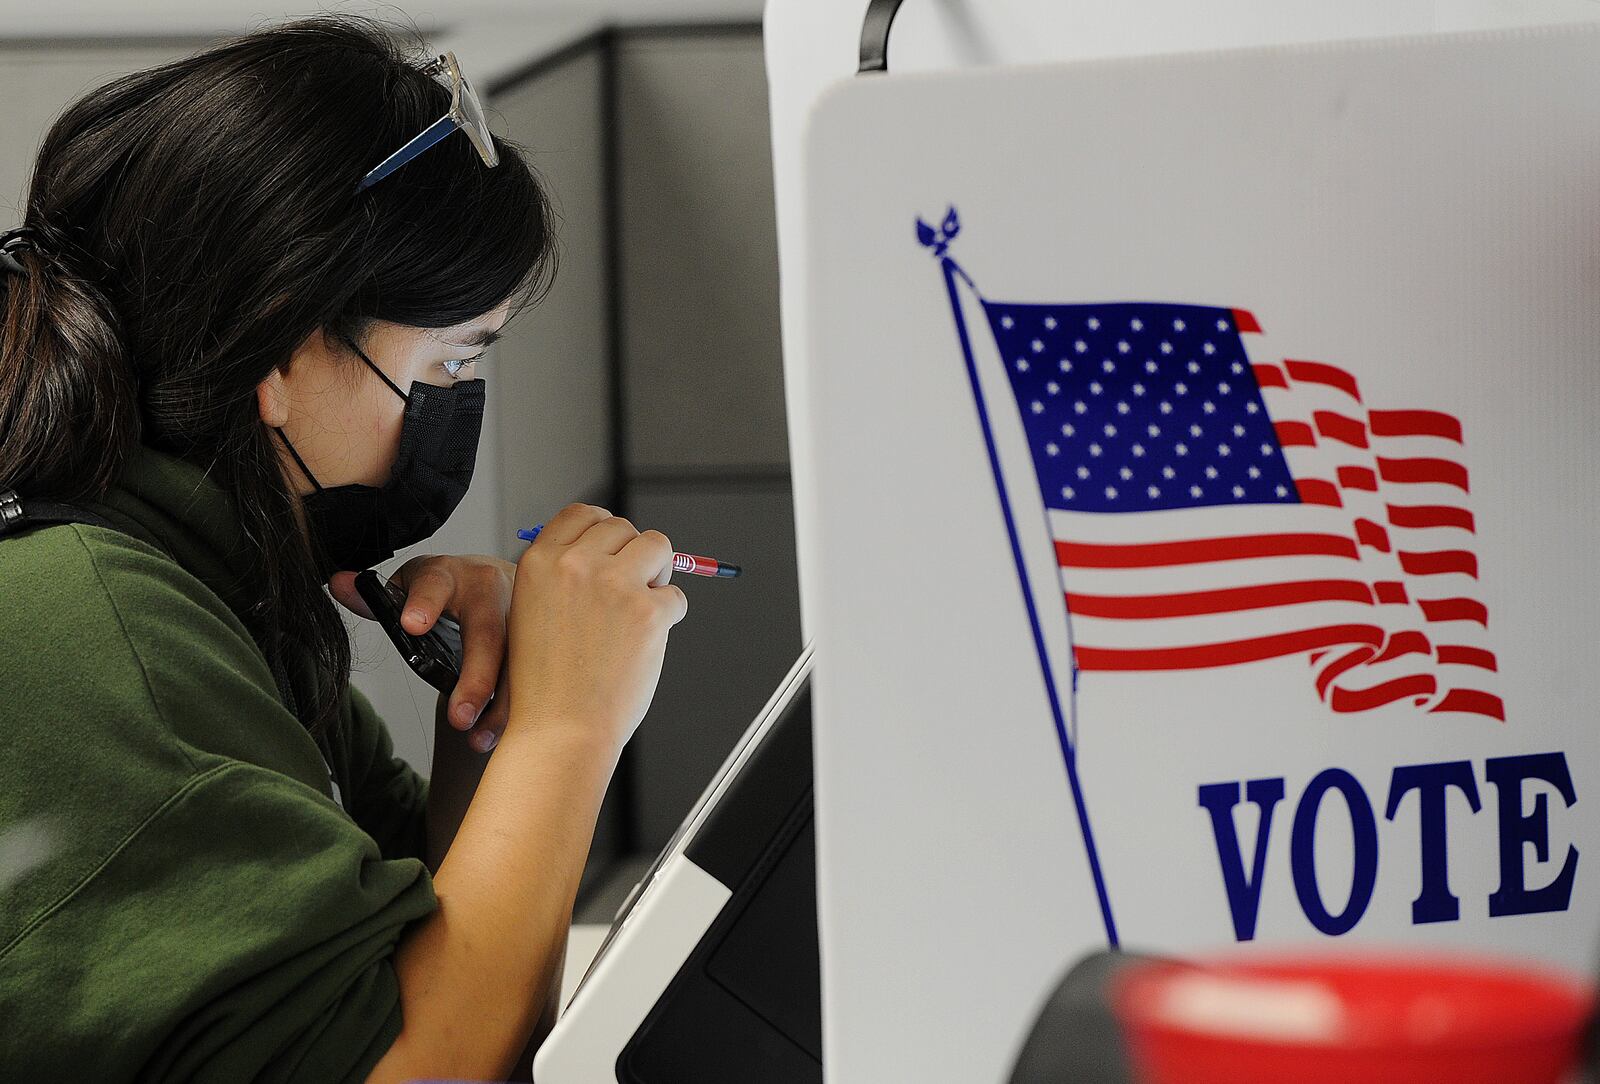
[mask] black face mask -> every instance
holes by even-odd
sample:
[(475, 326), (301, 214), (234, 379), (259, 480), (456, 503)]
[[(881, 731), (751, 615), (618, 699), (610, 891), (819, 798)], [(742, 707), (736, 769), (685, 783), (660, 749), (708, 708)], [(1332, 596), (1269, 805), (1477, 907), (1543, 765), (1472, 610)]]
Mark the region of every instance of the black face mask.
[(446, 388), (416, 380), (408, 397), (351, 341), (361, 359), (407, 402), (398, 455), (388, 481), (382, 488), (358, 483), (323, 489), (280, 429), (276, 431), (317, 491), (302, 498), (320, 576), (324, 581), (336, 570), (364, 570), (392, 556), (397, 550), (428, 538), (439, 529), (466, 494), (475, 464), (485, 400), (484, 379), (462, 380)]

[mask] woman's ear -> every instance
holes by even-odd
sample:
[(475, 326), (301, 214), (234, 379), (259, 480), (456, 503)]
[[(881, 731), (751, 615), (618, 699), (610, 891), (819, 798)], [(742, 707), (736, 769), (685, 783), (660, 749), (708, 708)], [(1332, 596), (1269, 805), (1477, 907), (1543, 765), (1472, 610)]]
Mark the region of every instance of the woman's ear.
[(274, 368), (268, 377), (257, 386), (257, 398), (261, 418), (267, 426), (275, 428), (281, 427), (288, 421), (290, 401), (282, 370)]
[(289, 419), (292, 399), (288, 385), (290, 373), (305, 373), (319, 357), (326, 357), (330, 351), (327, 338), (320, 327), (313, 330), (292, 353), (286, 364), (275, 367), (257, 387), (258, 406), (262, 420), (268, 427), (282, 427)]

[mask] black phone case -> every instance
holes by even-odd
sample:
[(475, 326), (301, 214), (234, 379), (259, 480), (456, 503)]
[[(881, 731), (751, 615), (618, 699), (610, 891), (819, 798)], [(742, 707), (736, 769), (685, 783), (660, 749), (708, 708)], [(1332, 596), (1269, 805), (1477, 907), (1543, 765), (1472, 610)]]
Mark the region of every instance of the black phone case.
[(404, 659), (421, 678), (443, 693), (450, 693), (459, 679), (462, 655), (462, 644), (459, 623), (443, 613), (425, 635), (417, 636), (405, 631), (400, 621), (405, 599), (402, 590), (385, 580), (374, 569), (357, 573), (355, 580), (357, 589)]

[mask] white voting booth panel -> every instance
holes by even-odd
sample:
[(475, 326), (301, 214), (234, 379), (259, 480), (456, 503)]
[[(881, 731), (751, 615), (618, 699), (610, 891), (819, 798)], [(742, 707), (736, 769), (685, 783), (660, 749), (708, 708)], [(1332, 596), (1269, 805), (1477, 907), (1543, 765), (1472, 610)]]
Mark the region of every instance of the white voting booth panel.
[(825, 648), (815, 681), (817, 834), (826, 1070), (832, 1083), (1003, 1080), (1037, 1005), (1071, 959), (1109, 943), (1159, 950), (1451, 945), (1512, 953), (1583, 971), (1595, 960), (1600, 910), (1592, 866), (1600, 820), (1586, 812), (1599, 776), (1595, 477), (1600, 396), (1600, 27), (1577, 26), (849, 80), (825, 93), (804, 143), (806, 450), (811, 496), (813, 634)]
[[(1600, 0), (1240, 0), (1117, 0), (905, 0), (895, 18), (888, 53), (891, 73), (942, 71), (982, 66), (1175, 53), (1217, 48), (1283, 44), (1600, 20)], [(825, 88), (856, 73), (865, 0), (768, 0), (763, 24), (772, 124), (788, 430), (790, 437), (803, 627), (809, 637), (813, 604), (812, 479), (809, 473), (808, 385), (804, 289), (810, 233), (801, 218), (802, 132), (810, 111)]]

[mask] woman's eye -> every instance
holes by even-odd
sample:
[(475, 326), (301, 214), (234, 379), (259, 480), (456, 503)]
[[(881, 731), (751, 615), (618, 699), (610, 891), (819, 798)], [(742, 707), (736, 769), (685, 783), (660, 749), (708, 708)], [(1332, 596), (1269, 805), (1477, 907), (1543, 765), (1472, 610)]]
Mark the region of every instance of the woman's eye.
[(483, 353), (464, 359), (448, 359), (440, 364), (450, 376), (456, 377), (465, 366), (474, 362), (483, 357)]

